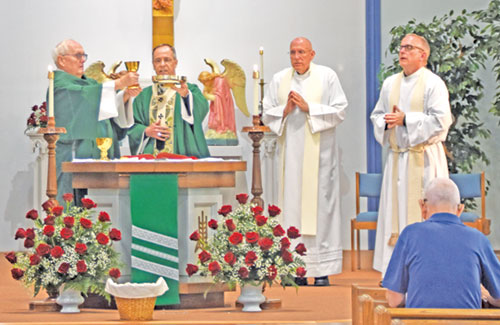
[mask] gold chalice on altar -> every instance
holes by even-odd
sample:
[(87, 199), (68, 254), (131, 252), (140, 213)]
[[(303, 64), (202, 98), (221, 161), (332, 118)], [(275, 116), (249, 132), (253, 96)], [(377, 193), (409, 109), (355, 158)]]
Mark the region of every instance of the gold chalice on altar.
[(96, 141), (97, 145), (101, 152), (101, 155), (100, 160), (109, 160), (108, 155), (108, 150), (111, 148), (112, 144), (112, 138), (107, 137), (104, 137), (100, 138), (96, 138)]
[[(127, 71), (132, 72), (137, 72), (139, 68), (139, 61), (126, 61), (125, 64)], [(137, 84), (135, 85), (130, 86), (127, 88), (132, 89), (139, 88), (139, 85)]]

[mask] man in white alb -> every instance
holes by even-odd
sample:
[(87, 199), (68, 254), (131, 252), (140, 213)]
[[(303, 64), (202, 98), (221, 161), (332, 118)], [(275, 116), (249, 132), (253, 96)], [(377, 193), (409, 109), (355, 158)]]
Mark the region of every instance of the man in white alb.
[(395, 244), (401, 231), (406, 226), (421, 220), (418, 201), (422, 196), (422, 190), (429, 181), (437, 177), (448, 177), (448, 166), (443, 146), (452, 118), (447, 87), (440, 77), (425, 68), (430, 52), (429, 43), (422, 37), (415, 34), (408, 34), (401, 41), (399, 55), (399, 63), (403, 71), (386, 79), (383, 84), (378, 102), (371, 115), (376, 140), (382, 145), (389, 147), (384, 173), (379, 210), (374, 258), (374, 268), (385, 274)]
[[(339, 187), (339, 166), (336, 139), (336, 126), (344, 120), (347, 101), (336, 73), (330, 68), (312, 63), (315, 53), (309, 40), (300, 36), (290, 43), (290, 58), (292, 67), (281, 71), (274, 75), (264, 99), (263, 122), (279, 135), (280, 170), (280, 204), (283, 208), (283, 222), (286, 227), (294, 226), (300, 229), (303, 241), (307, 248), (305, 259), (308, 276), (315, 277), (315, 286), (329, 286), (328, 275), (340, 273), (342, 269), (342, 252), (341, 245)], [(298, 285), (307, 285), (307, 279), (295, 279)]]

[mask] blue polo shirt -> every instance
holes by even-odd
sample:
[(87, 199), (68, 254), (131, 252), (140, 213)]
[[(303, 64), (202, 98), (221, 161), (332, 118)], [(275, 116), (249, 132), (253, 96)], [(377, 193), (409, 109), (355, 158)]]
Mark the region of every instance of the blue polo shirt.
[(500, 263), (493, 250), (486, 236), (477, 230), (464, 225), (456, 215), (445, 213), (438, 213), (433, 215), (426, 221), (407, 226), (401, 233), (395, 247), (383, 281), (383, 286), (393, 291), (406, 294), (406, 308), (481, 308), (481, 295), (480, 284), (484, 285), (494, 299), (500, 298)]

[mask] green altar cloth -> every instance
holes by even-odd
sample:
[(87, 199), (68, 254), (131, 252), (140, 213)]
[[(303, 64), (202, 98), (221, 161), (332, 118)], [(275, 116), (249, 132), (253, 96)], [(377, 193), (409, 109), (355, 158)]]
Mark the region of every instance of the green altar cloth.
[(163, 277), (167, 283), (169, 290), (163, 295), (157, 298), (156, 305), (164, 305), (179, 304), (179, 275), (177, 211), (178, 187), (178, 178), (176, 174), (135, 174), (130, 176), (130, 199), (132, 223), (132, 249), (131, 253), (132, 281), (136, 283), (156, 282), (159, 276)]

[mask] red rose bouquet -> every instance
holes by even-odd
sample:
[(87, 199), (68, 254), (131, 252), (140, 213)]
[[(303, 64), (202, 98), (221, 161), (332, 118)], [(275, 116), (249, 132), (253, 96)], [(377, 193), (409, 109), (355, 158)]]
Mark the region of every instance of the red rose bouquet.
[(212, 219), (207, 223), (212, 236), (205, 242), (197, 230), (191, 234), (190, 239), (198, 242), (201, 250), (198, 256), (197, 264), (188, 264), (186, 270), (189, 276), (197, 273), (203, 276), (212, 276), (214, 282), (226, 283), (231, 287), (248, 284), (257, 285), (265, 282), (271, 285), (274, 281), (284, 286), (288, 284), (295, 286), (294, 278), (306, 276), (305, 264), (299, 255), (305, 255), (306, 251), (304, 244), (299, 243), (292, 247), (292, 240), (301, 236), (299, 232), (294, 226), (285, 231), (276, 217), (281, 213), (280, 209), (272, 204), (268, 208), (269, 217), (264, 217), (262, 208), (247, 202), (249, 196), (245, 194), (240, 194), (235, 197), (240, 204), (233, 212), (231, 205), (223, 205), (219, 211), (220, 216), (219, 220)]
[(29, 130), (34, 129), (40, 127), (46, 127), (48, 120), (46, 104), (46, 102), (43, 102), (40, 106), (36, 105), (35, 105), (31, 108), (32, 112), (27, 120), (27, 126), (25, 132)]
[(82, 199), (82, 207), (72, 207), (73, 195), (68, 193), (63, 196), (67, 207), (53, 205), (51, 201), (45, 202), (42, 206), (46, 216), (43, 220), (36, 209), (30, 210), (25, 217), (33, 221), (33, 226), (29, 228), (20, 228), (16, 231), (15, 239), (24, 240), (25, 252), (10, 252), (5, 256), (13, 266), (11, 273), (14, 278), (22, 281), (28, 287), (34, 286), (34, 296), (36, 296), (41, 288), (51, 291), (58, 290), (63, 283), (66, 288), (73, 288), (87, 295), (88, 291), (105, 296), (109, 301), (109, 296), (104, 289), (107, 277), (120, 278), (120, 272), (118, 266), (120, 265), (119, 256), (112, 246), (113, 241), (121, 240), (121, 232), (111, 226), (109, 214), (101, 211), (96, 220), (93, 219), (96, 205), (93, 201), (87, 198)]

